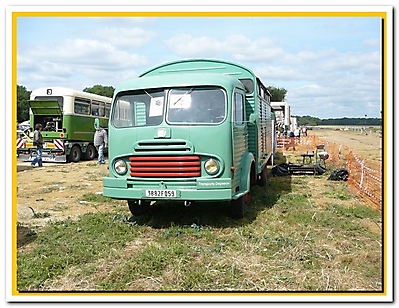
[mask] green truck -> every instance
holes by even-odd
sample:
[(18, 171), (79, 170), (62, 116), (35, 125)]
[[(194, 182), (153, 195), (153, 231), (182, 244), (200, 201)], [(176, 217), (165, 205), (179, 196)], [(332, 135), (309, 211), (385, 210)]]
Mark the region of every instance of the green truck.
[[(42, 158), (43, 162), (53, 162), (57, 163), (66, 162), (78, 162), (82, 159), (89, 160), (93, 160), (97, 155), (97, 151), (93, 144), (93, 139), (95, 130), (94, 125), (96, 119), (102, 127), (107, 127), (111, 106), (111, 98), (90, 93), (61, 87), (47, 87), (37, 89), (31, 92), (29, 103), (30, 109), (30, 131), (29, 136), (33, 138), (33, 131), (37, 123), (42, 125), (42, 135), (45, 143), (43, 149)], [(20, 161), (32, 161), (36, 156), (36, 148), (31, 141), (26, 138), (17, 137), (17, 156)]]
[(187, 206), (194, 202), (225, 202), (231, 209), (231, 216), (235, 218), (243, 218), (246, 213), (252, 184), (265, 185), (267, 178), (267, 165), (272, 159), (274, 142), (273, 115), (270, 103), (271, 95), (258, 77), (249, 69), (239, 64), (215, 59), (189, 59), (166, 63), (148, 70), (135, 79), (123, 82), (115, 89), (108, 128), (109, 136), (109, 176), (103, 178), (103, 192), (104, 196), (127, 201), (130, 211), (134, 215), (144, 214), (148, 209), (152, 201), (182, 202)]

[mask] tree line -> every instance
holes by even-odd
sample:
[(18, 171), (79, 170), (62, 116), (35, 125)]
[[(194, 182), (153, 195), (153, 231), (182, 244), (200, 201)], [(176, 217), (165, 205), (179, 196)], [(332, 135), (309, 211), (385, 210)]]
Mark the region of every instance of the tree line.
[(382, 126), (382, 118), (346, 118), (348, 117), (340, 118), (336, 118), (322, 119), (314, 117), (308, 115), (306, 116), (292, 116), (297, 118), (297, 122), (299, 126), (329, 126), (333, 125), (342, 126)]
[[(358, 125), (375, 126), (383, 124), (381, 118), (348, 118), (322, 119), (308, 115), (304, 116), (293, 116), (297, 118), (298, 125), (302, 126), (305, 125), (315, 126), (324, 125)], [(17, 85), (17, 121), (18, 123), (29, 120), (29, 101), (31, 92), (23, 85)], [(111, 86), (105, 86), (97, 84), (92, 87), (85, 87), (82, 91), (112, 98), (115, 90), (115, 88)], [(284, 88), (270, 86), (266, 88), (272, 94), (272, 101), (279, 102), (285, 101), (287, 90)]]

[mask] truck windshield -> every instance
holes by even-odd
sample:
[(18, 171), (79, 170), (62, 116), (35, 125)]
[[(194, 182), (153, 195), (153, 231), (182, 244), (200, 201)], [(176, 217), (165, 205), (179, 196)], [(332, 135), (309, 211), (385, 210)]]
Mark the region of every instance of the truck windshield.
[(226, 111), (225, 102), (226, 102), (225, 93), (222, 89), (215, 87), (191, 87), (189, 88), (179, 88), (155, 90), (144, 90), (120, 93), (115, 99), (111, 121), (114, 126), (120, 128), (142, 126), (151, 126), (161, 124), (165, 117), (168, 123), (185, 124), (183, 123), (197, 124), (210, 123), (208, 124), (220, 123), (224, 120)]
[(205, 88), (177, 89), (172, 89), (169, 93), (168, 105), (167, 122), (172, 123), (221, 123), (225, 117), (225, 94), (220, 88), (212, 87)]

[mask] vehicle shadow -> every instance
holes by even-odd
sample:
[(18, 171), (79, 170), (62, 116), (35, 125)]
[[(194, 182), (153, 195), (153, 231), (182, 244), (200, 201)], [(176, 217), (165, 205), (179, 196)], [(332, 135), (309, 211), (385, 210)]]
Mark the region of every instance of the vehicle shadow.
[(36, 232), (32, 230), (32, 229), (25, 226), (19, 225), (17, 225), (17, 248), (20, 248), (33, 242), (37, 239), (37, 235)]
[[(241, 219), (232, 218), (230, 214), (230, 202), (195, 202), (186, 207), (183, 202), (165, 202), (159, 201), (151, 205), (149, 211), (143, 215), (130, 217), (129, 221), (141, 225), (150, 226), (154, 228), (167, 228), (173, 226), (192, 226), (190, 225), (217, 227), (218, 228), (243, 226), (251, 223), (256, 219), (260, 212), (270, 209), (272, 209), (281, 196), (291, 191), (291, 176), (273, 176), (272, 171), (272, 166), (268, 166), (268, 180), (264, 186), (253, 185), (251, 188), (250, 199), (245, 217)], [(281, 156), (276, 162), (277, 164), (285, 162), (285, 157)]]

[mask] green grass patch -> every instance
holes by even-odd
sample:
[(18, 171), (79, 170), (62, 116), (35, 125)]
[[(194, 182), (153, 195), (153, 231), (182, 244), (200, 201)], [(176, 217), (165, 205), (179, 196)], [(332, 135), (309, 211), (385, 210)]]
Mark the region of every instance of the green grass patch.
[[(368, 291), (382, 291), (382, 266), (381, 229), (374, 227), (382, 222), (381, 213), (364, 205), (347, 192), (345, 185), (331, 185), (313, 177), (270, 177), (269, 182), (263, 187), (254, 186), (251, 192), (251, 201), (247, 217), (240, 220), (230, 218), (228, 204), (223, 203), (196, 204), (186, 208), (180, 203), (158, 202), (151, 207), (147, 215), (132, 218), (127, 207), (121, 211), (119, 207), (108, 213), (85, 214), (76, 220), (51, 222), (44, 228), (36, 230), (29, 249), (19, 250), (17, 260), (17, 285), (19, 290), (86, 290), (109, 291), (337, 291), (363, 290)], [(82, 200), (100, 204), (119, 201), (104, 197), (100, 194), (85, 194)], [(314, 199), (317, 194), (325, 197), (321, 203)], [(316, 190), (315, 185), (324, 192)]]

